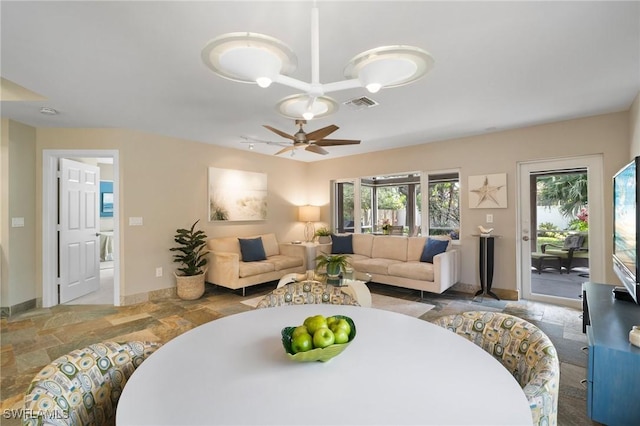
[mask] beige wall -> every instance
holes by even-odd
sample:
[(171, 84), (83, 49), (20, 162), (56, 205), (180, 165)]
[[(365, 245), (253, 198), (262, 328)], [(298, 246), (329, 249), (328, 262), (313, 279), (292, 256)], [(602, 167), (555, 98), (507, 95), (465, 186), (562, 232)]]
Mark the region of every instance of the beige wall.
[[(450, 140), (404, 148), (312, 163), (309, 172), (310, 181), (309, 192), (323, 195), (320, 200), (323, 205), (329, 203), (329, 179), (357, 177), (408, 171), (431, 171), (455, 168), (461, 169), (462, 201), (461, 217), (462, 283), (479, 285), (477, 262), (477, 240), (470, 235), (477, 233), (477, 226), (481, 224), (486, 226), (485, 215), (491, 212), (494, 216), (494, 232), (502, 237), (496, 244), (496, 258), (493, 288), (516, 289), (517, 280), (516, 271), (516, 172), (517, 162), (594, 154), (603, 154), (604, 168), (604, 189), (605, 235), (611, 235), (612, 227), (610, 179), (615, 171), (627, 161), (629, 145), (628, 112), (612, 114), (506, 131), (479, 136)], [(506, 172), (508, 176), (508, 209), (469, 209), (466, 189), (468, 176)], [(617, 282), (611, 268), (611, 259), (606, 258), (607, 281)], [(611, 239), (605, 238), (605, 253), (611, 253)], [(323, 220), (328, 220), (329, 211), (327, 207), (323, 213)]]
[[(96, 129), (38, 129), (37, 176), (41, 180), (42, 160), (42, 149), (106, 149), (119, 151), (120, 186), (121, 274), (121, 297), (174, 287), (176, 283), (172, 273), (175, 269), (170, 251), (176, 229), (190, 226), (197, 219), (209, 237), (240, 235), (244, 236), (273, 231), (282, 242), (303, 238), (303, 224), (297, 222), (295, 205), (306, 204), (306, 164), (278, 157), (258, 154), (247, 151), (221, 148), (216, 146), (126, 130)], [(207, 221), (207, 181), (208, 167), (213, 167), (262, 172), (268, 174), (268, 219), (263, 222), (212, 223)], [(143, 217), (143, 226), (128, 226), (128, 217)], [(157, 266), (164, 269), (164, 277), (154, 277)], [(41, 187), (37, 195), (41, 199)]]
[[(2, 306), (19, 303), (42, 295), (42, 216), (42, 153), (43, 149), (118, 150), (120, 162), (120, 211), (121, 297), (175, 287), (172, 273), (175, 269), (169, 250), (176, 228), (188, 226), (198, 218), (209, 237), (255, 234), (274, 231), (282, 242), (303, 238), (304, 225), (297, 222), (296, 206), (303, 204), (323, 205), (322, 220), (329, 221), (329, 195), (331, 179), (410, 171), (431, 171), (455, 168), (461, 169), (462, 197), (462, 282), (477, 285), (476, 241), (471, 236), (477, 225), (484, 222), (485, 209), (469, 209), (465, 189), (468, 175), (508, 173), (508, 209), (490, 209), (494, 216), (496, 232), (503, 236), (498, 247), (494, 288), (516, 289), (516, 167), (518, 162), (590, 154), (602, 154), (604, 159), (605, 219), (605, 235), (611, 235), (611, 212), (605, 207), (611, 205), (610, 178), (628, 160), (631, 140), (630, 129), (638, 123), (636, 99), (633, 119), (625, 112), (433, 143), (312, 163), (301, 163), (284, 158), (126, 130), (106, 129), (34, 129), (9, 121), (10, 130), (7, 137), (3, 120), (2, 146), (4, 154), (6, 139), (17, 155), (10, 157), (11, 169), (20, 169), (20, 187), (9, 189), (9, 197), (19, 198), (15, 207), (10, 201), (10, 214), (24, 216), (36, 231), (30, 249), (10, 250), (24, 275), (5, 282), (5, 264), (2, 265)], [(211, 223), (207, 221), (207, 170), (211, 166), (268, 173), (268, 219), (263, 222), (241, 223)], [(29, 202), (15, 195), (13, 191), (35, 195), (34, 208), (29, 212), (22, 212)], [(128, 217), (143, 217), (144, 226), (128, 226)], [(8, 219), (2, 215), (3, 252)], [(615, 282), (609, 259), (607, 259), (607, 280)], [(164, 277), (155, 278), (155, 267), (164, 267)], [(3, 190), (2, 206), (4, 214), (7, 196)], [(607, 238), (605, 253), (611, 253), (610, 242)], [(0, 172), (4, 182), (7, 172), (3, 166)]]
[[(1, 307), (9, 307), (36, 298), (36, 282), (35, 267), (38, 261), (34, 256), (36, 249), (36, 202), (35, 164), (36, 148), (36, 131), (31, 127), (8, 120), (2, 120), (2, 147), (1, 185), (0, 189), (2, 205), (0, 239), (2, 248), (1, 259)], [(11, 227), (12, 218), (24, 218), (24, 227)]]
[(631, 107), (629, 112), (630, 130), (630, 156), (629, 160), (634, 157), (640, 155), (640, 91), (634, 101)]

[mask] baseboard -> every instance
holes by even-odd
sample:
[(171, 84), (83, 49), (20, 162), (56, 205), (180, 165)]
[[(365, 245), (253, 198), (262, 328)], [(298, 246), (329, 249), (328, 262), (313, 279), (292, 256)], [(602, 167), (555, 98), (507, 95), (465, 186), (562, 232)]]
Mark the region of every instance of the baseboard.
[[(492, 288), (491, 291), (497, 295), (501, 300), (512, 300), (516, 301), (520, 299), (519, 296), (519, 291), (515, 290), (496, 288)], [(458, 283), (451, 287), (457, 291), (465, 293), (475, 294), (480, 288), (476, 285), (467, 284), (463, 283)]]
[(123, 306), (133, 305), (150, 301), (156, 301), (161, 300), (172, 297), (176, 295), (176, 287), (172, 287), (163, 289), (129, 295), (120, 297), (120, 305)]
[(6, 307), (0, 307), (0, 317), (6, 318), (19, 313), (34, 309), (38, 306), (37, 299), (33, 299), (14, 305)]

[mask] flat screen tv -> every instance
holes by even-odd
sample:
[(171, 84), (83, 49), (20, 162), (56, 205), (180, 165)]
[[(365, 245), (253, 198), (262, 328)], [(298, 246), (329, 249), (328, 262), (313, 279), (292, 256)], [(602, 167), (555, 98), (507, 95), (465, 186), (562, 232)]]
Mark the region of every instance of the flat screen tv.
[(640, 304), (640, 286), (638, 270), (638, 246), (640, 239), (638, 234), (640, 222), (640, 188), (638, 174), (640, 167), (640, 155), (616, 173), (613, 178), (613, 197), (614, 201), (613, 224), (613, 267), (616, 274), (623, 284), (626, 291), (629, 295), (628, 299)]

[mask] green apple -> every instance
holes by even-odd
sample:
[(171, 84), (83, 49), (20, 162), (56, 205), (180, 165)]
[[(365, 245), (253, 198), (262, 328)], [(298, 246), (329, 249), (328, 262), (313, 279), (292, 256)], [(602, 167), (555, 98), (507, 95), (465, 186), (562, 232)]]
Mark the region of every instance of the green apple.
[(348, 342), (349, 340), (349, 334), (346, 330), (339, 328), (337, 328), (334, 332), (335, 343), (338, 344), (343, 344)]
[(316, 331), (322, 328), (328, 328), (326, 318), (322, 315), (317, 315), (306, 318), (303, 325), (307, 328), (308, 332), (314, 336)]
[(313, 343), (314, 347), (319, 348), (324, 348), (335, 343), (335, 338), (334, 333), (328, 328), (324, 327), (324, 328), (317, 329), (313, 335)]
[(326, 318), (327, 322), (327, 326), (331, 329), (331, 325), (339, 320), (338, 318), (334, 316), (331, 316)]
[(330, 327), (329, 327), (334, 333), (339, 329), (345, 330), (347, 334), (348, 335), (349, 335), (351, 331), (351, 327), (348, 321), (347, 321), (343, 318), (342, 318), (337, 321), (332, 323)]
[(294, 328), (294, 329), (292, 332), (291, 337), (294, 338), (300, 335), (301, 334), (310, 334), (307, 329), (306, 326), (302, 325)]
[(307, 333), (302, 333), (292, 338), (291, 344), (291, 348), (294, 354), (300, 352), (304, 352), (313, 349), (313, 340), (311, 335)]

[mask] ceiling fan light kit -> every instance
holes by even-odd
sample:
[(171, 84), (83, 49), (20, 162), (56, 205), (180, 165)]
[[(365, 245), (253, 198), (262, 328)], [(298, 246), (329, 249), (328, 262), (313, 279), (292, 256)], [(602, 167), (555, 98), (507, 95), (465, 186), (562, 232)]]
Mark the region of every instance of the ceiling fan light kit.
[(304, 93), (288, 97), (278, 102), (276, 108), (280, 114), (288, 118), (309, 120), (330, 115), (338, 109), (338, 103), (325, 94), (335, 91), (364, 87), (371, 93), (376, 93), (382, 88), (396, 87), (414, 82), (424, 76), (433, 67), (434, 61), (429, 53), (417, 47), (400, 45), (378, 47), (356, 55), (345, 67), (344, 74), (346, 80), (321, 85), (319, 78), (319, 26), (318, 10), (314, 3), (311, 15), (311, 53), (312, 75), (311, 84), (289, 76), (297, 69), (297, 58), (291, 49), (284, 43), (270, 36), (248, 32), (239, 32), (223, 34), (208, 42), (202, 52), (202, 61), (217, 75), (234, 81), (257, 84), (261, 87), (268, 88), (273, 82), (300, 90)]

